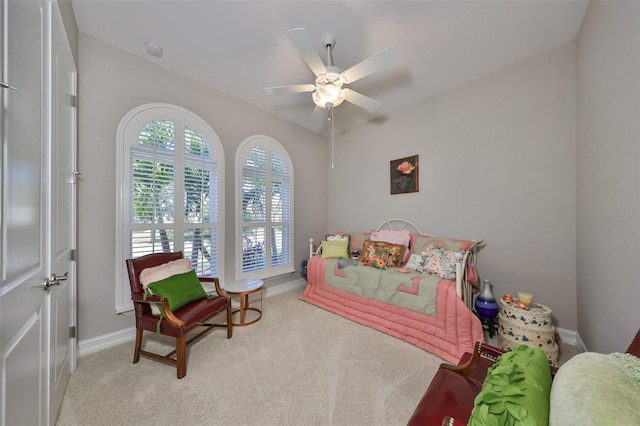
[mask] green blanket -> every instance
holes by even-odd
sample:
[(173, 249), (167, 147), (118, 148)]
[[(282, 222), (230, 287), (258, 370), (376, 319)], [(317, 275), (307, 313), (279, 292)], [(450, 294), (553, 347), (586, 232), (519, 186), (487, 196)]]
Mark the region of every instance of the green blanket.
[(398, 268), (378, 269), (359, 263), (354, 266), (343, 262), (339, 265), (337, 259), (326, 259), (325, 268), (325, 285), (333, 287), (369, 299), (430, 315), (436, 317), (436, 302), (437, 286), (441, 279), (440, 277), (423, 274), (412, 271), (405, 273), (398, 272)]

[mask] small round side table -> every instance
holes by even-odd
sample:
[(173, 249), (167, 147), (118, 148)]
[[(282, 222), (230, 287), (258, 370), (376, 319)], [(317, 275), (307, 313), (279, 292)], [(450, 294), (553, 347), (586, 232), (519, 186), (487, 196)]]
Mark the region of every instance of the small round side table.
[[(252, 324), (260, 320), (262, 316), (262, 295), (263, 281), (259, 279), (246, 279), (225, 283), (223, 287), (224, 291), (231, 295), (238, 295), (240, 304), (239, 309), (233, 310), (232, 315), (239, 313), (239, 322), (232, 324), (235, 326), (244, 326)], [(249, 295), (260, 291), (260, 309), (249, 306)], [(245, 320), (245, 315), (247, 311), (254, 311), (259, 314), (257, 318), (247, 322)]]

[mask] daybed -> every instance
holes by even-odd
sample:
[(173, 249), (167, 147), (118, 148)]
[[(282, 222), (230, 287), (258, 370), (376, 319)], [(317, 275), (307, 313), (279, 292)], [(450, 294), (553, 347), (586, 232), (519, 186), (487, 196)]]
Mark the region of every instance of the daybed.
[[(310, 239), (310, 258), (307, 264), (307, 287), (300, 299), (362, 324), (404, 340), (451, 362), (457, 362), (465, 352), (472, 352), (476, 341), (483, 341), (483, 331), (480, 321), (471, 310), (475, 285), (478, 277), (475, 267), (477, 241), (435, 237), (421, 232), (413, 223), (401, 219), (394, 219), (385, 222), (374, 231), (362, 233), (336, 233), (328, 235), (316, 250)], [(358, 255), (357, 260), (349, 258)]]
[(532, 348), (522, 345), (510, 352), (482, 343), (477, 344), (474, 352), (465, 354), (457, 366), (442, 363), (408, 422), (408, 426), (448, 426), (488, 424), (522, 424), (562, 426), (581, 425), (640, 425), (640, 331), (638, 331), (625, 354), (618, 353), (606, 354), (587, 352), (576, 355), (558, 368), (550, 366), (544, 352), (539, 348)]

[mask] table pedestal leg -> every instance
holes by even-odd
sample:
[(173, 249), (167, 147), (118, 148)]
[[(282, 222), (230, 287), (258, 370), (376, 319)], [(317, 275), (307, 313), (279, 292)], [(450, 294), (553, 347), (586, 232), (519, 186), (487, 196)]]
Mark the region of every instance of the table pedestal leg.
[(245, 317), (246, 307), (248, 304), (248, 295), (245, 294), (240, 296), (240, 306), (239, 310), (240, 320), (239, 324), (241, 325), (245, 325)]
[[(262, 314), (262, 310), (257, 308), (251, 307), (249, 305), (249, 295), (256, 292), (258, 290), (255, 290), (249, 293), (239, 292), (234, 293), (239, 295), (239, 309), (233, 311), (231, 315), (239, 314), (239, 320), (237, 323), (233, 323), (234, 326), (244, 326), (252, 324), (256, 322), (261, 319)], [(255, 311), (258, 315), (258, 317), (246, 323), (246, 311)], [(261, 300), (261, 308), (262, 306), (262, 290), (263, 289), (259, 288)]]

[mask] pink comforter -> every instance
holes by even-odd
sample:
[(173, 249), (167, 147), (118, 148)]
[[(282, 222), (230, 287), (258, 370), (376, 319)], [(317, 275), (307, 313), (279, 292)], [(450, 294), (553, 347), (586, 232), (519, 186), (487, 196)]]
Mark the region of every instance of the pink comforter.
[(437, 292), (437, 316), (433, 316), (362, 297), (325, 285), (325, 260), (315, 255), (309, 262), (307, 268), (308, 285), (300, 299), (345, 317), (359, 323), (409, 342), (452, 363), (457, 363), (465, 352), (473, 352), (475, 341), (484, 341), (482, 327), (478, 318), (467, 308), (462, 300), (457, 297), (455, 282), (443, 279), (439, 282)]

